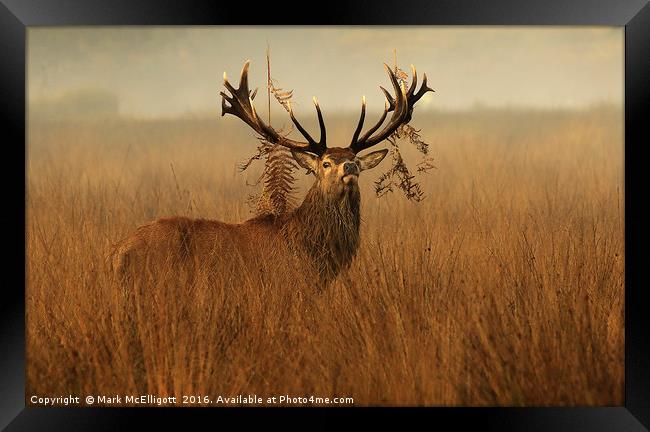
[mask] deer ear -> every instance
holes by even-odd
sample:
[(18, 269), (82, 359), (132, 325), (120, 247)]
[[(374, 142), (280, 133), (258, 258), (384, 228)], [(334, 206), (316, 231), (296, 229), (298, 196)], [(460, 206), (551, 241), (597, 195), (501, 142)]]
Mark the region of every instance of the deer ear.
[(292, 149), (291, 152), (293, 157), (298, 164), (304, 168), (312, 172), (316, 173), (318, 166), (318, 157), (309, 153), (304, 152), (296, 151)]
[(358, 157), (360, 168), (361, 171), (374, 168), (384, 159), (388, 152), (388, 149), (384, 149), (375, 151), (363, 156)]

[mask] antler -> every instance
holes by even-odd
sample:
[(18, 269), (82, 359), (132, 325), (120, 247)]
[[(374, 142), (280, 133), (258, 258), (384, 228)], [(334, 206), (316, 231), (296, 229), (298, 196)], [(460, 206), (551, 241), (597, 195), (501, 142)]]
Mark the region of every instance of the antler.
[(326, 131), (321, 111), (316, 99), (314, 97), (314, 103), (316, 107), (321, 133), (320, 139), (317, 143), (302, 126), (295, 117), (289, 103), (289, 111), (291, 119), (297, 128), (307, 140), (306, 142), (293, 140), (282, 135), (273, 128), (262, 121), (258, 116), (252, 102), (257, 92), (257, 88), (254, 92), (250, 92), (248, 86), (248, 72), (250, 61), (246, 61), (241, 72), (239, 87), (236, 90), (229, 82), (224, 71), (224, 85), (231, 94), (229, 97), (225, 92), (220, 92), (222, 99), (222, 116), (227, 113), (235, 116), (241, 119), (266, 140), (270, 142), (282, 145), (291, 149), (314, 153), (320, 156), (326, 151)]
[[(388, 65), (384, 64), (389, 76), (395, 92), (395, 99), (384, 87), (380, 86), (386, 98), (384, 111), (378, 122), (372, 127), (360, 138), (359, 137), (364, 123), (366, 106), (365, 97), (362, 98), (362, 107), (360, 119), (354, 134), (349, 148), (356, 153), (369, 148), (379, 143), (387, 138), (398, 129), (400, 125), (408, 123), (411, 119), (415, 103), (425, 94), (429, 91), (435, 91), (427, 86), (427, 78), (425, 73), (420, 89), (416, 92), (417, 82), (417, 73), (415, 67), (411, 64), (413, 79), (408, 91), (399, 82), (395, 74)], [(371, 135), (377, 131), (392, 110), (393, 114), (387, 124), (376, 136)]]

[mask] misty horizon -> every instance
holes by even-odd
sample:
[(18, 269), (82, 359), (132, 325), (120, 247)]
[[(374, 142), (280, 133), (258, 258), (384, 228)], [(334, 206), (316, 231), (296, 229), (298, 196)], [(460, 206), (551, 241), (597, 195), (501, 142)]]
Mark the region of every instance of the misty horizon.
[(250, 74), (251, 88), (259, 87), (258, 104), (266, 106), (266, 50), (269, 43), (271, 55), (271, 75), (279, 87), (294, 90), (293, 104), (306, 116), (313, 115), (312, 96), (317, 96), (325, 113), (358, 113), (362, 94), (367, 97), (369, 112), (379, 112), (383, 106), (383, 96), (378, 86), (390, 86), (382, 63), (393, 64), (396, 49), (398, 66), (410, 73), (410, 63), (416, 64), (420, 80), (425, 72), (431, 86), (436, 92), (421, 99), (419, 111), (463, 110), (475, 107), (502, 108), (574, 109), (598, 105), (623, 106), (623, 31), (612, 27), (236, 27), (151, 27), (47, 28), (28, 29), (28, 58), (27, 85), (29, 110), (49, 105), (55, 113), (74, 105), (75, 100), (80, 101), (80, 116), (94, 107), (86, 104), (93, 100), (100, 109), (109, 109), (124, 117), (146, 118), (221, 115), (222, 72), (236, 85), (243, 62), (251, 60)]

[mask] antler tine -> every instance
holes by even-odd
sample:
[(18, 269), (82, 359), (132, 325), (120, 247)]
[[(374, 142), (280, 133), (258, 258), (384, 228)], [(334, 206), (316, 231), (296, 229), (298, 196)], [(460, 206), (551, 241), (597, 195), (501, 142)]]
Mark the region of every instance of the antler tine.
[[(229, 83), (226, 72), (224, 70), (223, 77), (224, 85), (230, 93), (234, 95), (236, 93), (236, 89)], [(220, 93), (223, 94), (223, 92)]]
[(413, 94), (417, 86), (417, 72), (415, 67), (412, 63), (411, 65), (412, 75), (412, 82), (410, 87), (409, 88), (407, 95), (410, 98)]
[[(412, 85), (410, 90), (411, 94), (408, 96), (409, 102), (409, 108), (408, 113), (405, 120), (405, 123), (408, 123), (411, 119), (415, 103), (421, 99), (428, 91), (435, 92), (435, 91), (427, 86), (427, 78), (426, 74), (423, 74), (422, 84), (420, 88), (414, 95), (411, 90), (415, 90), (415, 85)], [(413, 71), (415, 74), (415, 69), (413, 66)], [(414, 82), (416, 78), (414, 74)]]
[(311, 149), (310, 151), (317, 154), (323, 154), (326, 149), (326, 131), (324, 122), (321, 110), (317, 101), (315, 97), (313, 99), (317, 112), (319, 122), (320, 132), (321, 133), (319, 142), (316, 142), (306, 130), (299, 122), (295, 116), (292, 109), (291, 102), (288, 103), (290, 117), (294, 124), (300, 132), (307, 140), (310, 145)]
[(319, 143), (323, 146), (326, 146), (326, 129), (321, 110), (318, 101), (315, 96), (314, 98), (313, 96), (313, 101), (317, 111), (318, 121), (319, 121), (320, 135)]
[(317, 107), (321, 129), (321, 143), (316, 143), (299, 124), (291, 112), (290, 112), (292, 119), (298, 128), (308, 140), (308, 142), (297, 141), (283, 136), (272, 127), (263, 122), (257, 115), (255, 108), (252, 101), (257, 93), (257, 89), (251, 93), (248, 87), (248, 72), (250, 61), (246, 61), (241, 71), (239, 87), (235, 89), (229, 82), (225, 71), (223, 76), (224, 80), (224, 86), (231, 95), (227, 95), (224, 91), (220, 92), (222, 99), (222, 115), (229, 114), (236, 116), (249, 125), (252, 129), (269, 142), (282, 145), (295, 150), (308, 151), (322, 156), (326, 148), (325, 143), (324, 123), (319, 108)]
[(423, 76), (423, 80), (422, 85), (419, 90), (415, 96), (413, 100), (414, 103), (418, 101), (423, 95), (430, 91), (435, 92), (436, 91), (427, 86), (427, 79), (426, 72)]
[(248, 85), (248, 71), (250, 64), (250, 60), (247, 60), (244, 64), (241, 71), (240, 76), (240, 81), (239, 88), (246, 91), (247, 94), (249, 94)]
[(293, 112), (292, 105), (290, 101), (288, 103), (290, 117), (293, 122), (302, 135), (306, 138), (309, 143), (313, 145), (317, 144), (316, 142), (298, 121)]
[(378, 122), (363, 135), (360, 141), (364, 142), (365, 141), (382, 125), (391, 107), (390, 103), (388, 99), (386, 99), (385, 102), (385, 106), (384, 111)]
[(395, 100), (389, 92), (383, 86), (379, 86), (383, 93), (384, 93), (386, 100), (389, 104), (389, 107), (388, 112), (393, 111), (395, 108)]
[[(403, 119), (408, 113), (408, 102), (405, 88), (401, 86), (395, 74), (387, 64), (384, 64), (385, 68), (389, 75), (396, 97), (393, 99), (386, 90), (382, 88), (386, 96), (386, 103), (384, 112), (379, 122), (374, 126), (360, 139), (355, 141), (350, 145), (350, 149), (357, 153), (372, 146), (385, 139), (392, 134), (403, 121)], [(387, 114), (391, 109), (393, 113), (389, 122), (376, 137), (371, 137), (371, 134), (375, 132), (383, 123)]]
[[(352, 143), (349, 148), (357, 153), (379, 143), (387, 138), (399, 128), (402, 124), (406, 124), (410, 121), (415, 103), (426, 93), (433, 90), (428, 87), (426, 74), (423, 75), (423, 81), (420, 89), (416, 92), (418, 82), (417, 73), (415, 66), (411, 65), (412, 73), (412, 81), (407, 91), (403, 83), (400, 84), (395, 74), (389, 66), (384, 64), (387, 71), (395, 92), (395, 98), (384, 88), (380, 87), (386, 97), (385, 107), (384, 112), (377, 124), (370, 129), (360, 138), (358, 138), (362, 127), (362, 119), (360, 122), (354, 135)], [(393, 111), (390, 121), (377, 135), (372, 136), (383, 123), (389, 111)], [(365, 105), (362, 114), (365, 113)]]
[(362, 106), (360, 118), (357, 127), (354, 132), (350, 146), (352, 146), (356, 143), (360, 133), (361, 133), (363, 126), (365, 118), (366, 108), (366, 103), (365, 96), (362, 96)]

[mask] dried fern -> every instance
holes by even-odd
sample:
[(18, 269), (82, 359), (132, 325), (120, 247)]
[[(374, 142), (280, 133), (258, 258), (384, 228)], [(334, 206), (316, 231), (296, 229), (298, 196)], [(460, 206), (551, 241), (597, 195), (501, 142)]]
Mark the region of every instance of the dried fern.
[(400, 83), (401, 84), (408, 85), (408, 79), (409, 75), (399, 67), (395, 66), (394, 70), (396, 77)]
[(258, 215), (271, 214), (277, 216), (289, 212), (297, 206), (297, 189), (294, 185), (296, 180), (294, 174), (299, 168), (290, 152), (286, 147), (272, 143), (260, 138), (260, 142), (254, 155), (239, 165), (240, 172), (246, 170), (253, 162), (264, 159), (264, 168), (262, 174), (251, 186), (262, 184), (262, 191), (258, 194), (249, 195), (247, 202), (252, 212)]
[[(242, 172), (249, 168), (252, 164), (254, 162), (266, 157), (269, 152), (273, 146), (272, 144), (261, 138), (259, 138), (260, 142), (256, 149), (256, 153), (238, 165), (238, 169)], [(260, 182), (259, 181), (253, 184), (256, 185)]]
[(375, 192), (378, 197), (383, 196), (390, 192), (393, 192), (395, 187), (403, 191), (407, 199), (419, 202), (425, 197), (418, 183), (414, 182), (415, 176), (410, 172), (401, 155), (396, 139), (392, 136), (387, 139), (391, 145), (392, 166), (388, 171), (381, 175), (379, 179), (375, 182)]
[(278, 103), (287, 111), (289, 111), (289, 104), (291, 99), (293, 95), (293, 90), (285, 90), (281, 88), (275, 86), (274, 79), (269, 79), (268, 84), (268, 88), (271, 94), (273, 94)]
[(299, 169), (292, 156), (289, 150), (282, 146), (278, 145), (271, 145), (271, 150), (267, 153), (263, 175), (263, 188), (258, 199), (256, 209), (258, 214), (268, 214), (279, 215), (287, 213), (294, 209), (297, 203), (296, 195), (297, 189), (294, 185), (295, 181), (294, 172)]
[[(258, 194), (249, 195), (248, 201), (251, 211), (259, 215), (271, 214), (278, 216), (289, 212), (295, 208), (297, 204), (296, 194), (298, 189), (294, 186), (296, 180), (294, 173), (299, 167), (295, 162), (290, 152), (286, 147), (268, 142), (260, 138), (260, 143), (256, 149), (256, 153), (239, 166), (241, 171), (246, 170), (253, 162), (264, 159), (264, 168), (261, 177), (252, 185), (256, 186), (262, 183), (262, 191)], [(273, 95), (275, 99), (285, 110), (289, 111), (289, 104), (293, 95), (293, 90), (285, 90), (277, 86), (275, 80), (270, 77), (270, 53), (267, 49), (267, 93), (269, 105), (269, 124), (270, 122), (270, 96)]]
[[(417, 173), (425, 173), (434, 168), (433, 159), (429, 154), (429, 144), (424, 141), (420, 135), (420, 131), (407, 123), (401, 125), (387, 140), (391, 145), (392, 164), (390, 169), (381, 175), (375, 183), (375, 192), (378, 197), (383, 196), (390, 192), (393, 192), (396, 188), (402, 191), (407, 199), (419, 202), (424, 198), (424, 194), (419, 184), (415, 181), (415, 177), (408, 168), (402, 157), (398, 144), (400, 140), (405, 140), (414, 145), (423, 157), (417, 165)], [(408, 84), (409, 75), (397, 66), (397, 58), (395, 53), (395, 62), (394, 71), (400, 84), (407, 86)]]

